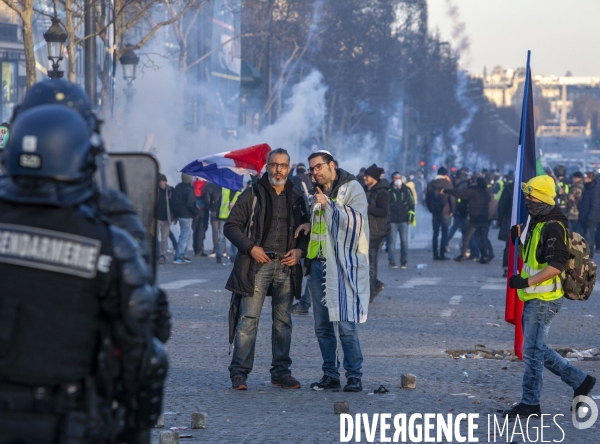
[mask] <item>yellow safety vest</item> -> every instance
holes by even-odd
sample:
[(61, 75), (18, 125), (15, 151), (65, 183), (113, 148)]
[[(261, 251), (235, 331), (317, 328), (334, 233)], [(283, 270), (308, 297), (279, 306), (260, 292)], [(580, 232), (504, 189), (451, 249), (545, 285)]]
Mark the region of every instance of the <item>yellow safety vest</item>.
[(222, 188), (222, 193), (221, 204), (219, 210), (219, 220), (223, 220), (227, 219), (230, 213), (230, 203), (235, 204), (240, 193), (241, 192), (235, 192), (232, 199), (231, 196), (231, 190), (226, 188)]
[(313, 222), (311, 226), (311, 232), (307, 255), (307, 259), (315, 259), (321, 249), (322, 256), (326, 257), (326, 235), (325, 210), (316, 210), (313, 218)]
[[(546, 301), (550, 301), (558, 299), (564, 295), (562, 287), (561, 274), (536, 285), (528, 287), (524, 289), (518, 289), (518, 296), (523, 302), (533, 299), (540, 299)], [(537, 247), (541, 239), (542, 230), (546, 223), (545, 222), (536, 224), (529, 240), (524, 247), (522, 255), (524, 263), (521, 273), (521, 278), (528, 278), (541, 272), (548, 265), (538, 263), (536, 256)], [(567, 242), (565, 230), (565, 243)]]
[(494, 194), (494, 197), (495, 201), (499, 201), (505, 185), (503, 180), (499, 180), (497, 183), (499, 184), (499, 191)]

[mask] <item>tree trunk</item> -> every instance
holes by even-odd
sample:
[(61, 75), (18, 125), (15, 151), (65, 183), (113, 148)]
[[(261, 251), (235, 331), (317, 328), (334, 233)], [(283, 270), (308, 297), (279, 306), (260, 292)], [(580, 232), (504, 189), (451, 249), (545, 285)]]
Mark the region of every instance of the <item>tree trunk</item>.
[(32, 17), (33, 13), (32, 4), (32, 0), (27, 0), (26, 7), (21, 16), (23, 23), (23, 39), (25, 59), (27, 84), (29, 88), (37, 82), (35, 53), (34, 44), (32, 24)]
[(68, 37), (67, 52), (69, 60), (68, 80), (73, 83), (76, 82), (76, 56), (77, 38), (75, 34), (73, 15), (72, 8), (72, 0), (65, 0), (64, 7), (65, 5), (66, 21), (66, 29)]

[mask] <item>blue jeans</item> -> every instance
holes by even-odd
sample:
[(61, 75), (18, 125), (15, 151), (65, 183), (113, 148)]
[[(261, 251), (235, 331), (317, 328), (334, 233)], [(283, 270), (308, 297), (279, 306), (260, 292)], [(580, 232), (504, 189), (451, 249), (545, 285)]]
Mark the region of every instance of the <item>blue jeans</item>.
[(311, 302), (310, 283), (310, 276), (311, 275), (307, 276), (306, 282), (305, 289), (298, 303), (301, 307), (308, 310), (311, 306)]
[[(315, 332), (323, 359), (322, 369), (324, 374), (333, 378), (340, 379), (340, 363), (337, 358), (337, 340), (334, 328), (334, 322), (329, 321), (329, 311), (322, 301), (325, 295), (325, 262), (314, 260), (311, 265), (310, 293), (312, 297), (315, 326)], [(363, 359), (359, 341), (356, 323), (348, 321), (337, 322), (344, 355), (343, 365), (346, 372), (346, 378), (362, 378), (361, 370)]]
[[(448, 243), (448, 229), (452, 218), (448, 216), (444, 216), (440, 213), (433, 213), (432, 216), (433, 236), (432, 243), (433, 253), (434, 257), (441, 256), (445, 256), (445, 250)], [(438, 251), (438, 237), (441, 230), (441, 244)]]
[(391, 231), (388, 237), (387, 243), (388, 249), (388, 259), (390, 263), (395, 263), (395, 258), (394, 253), (396, 241), (399, 233), (400, 236), (400, 261), (401, 265), (405, 265), (407, 262), (408, 240), (408, 222), (398, 223), (391, 222)]
[(182, 259), (185, 254), (188, 240), (192, 233), (192, 218), (177, 218), (180, 226), (180, 232), (179, 239), (177, 243), (177, 248), (174, 259)]
[(522, 317), (522, 325), (524, 337), (523, 348), (523, 356), (525, 363), (525, 370), (523, 378), (523, 392), (522, 403), (529, 405), (540, 405), (540, 395), (543, 384), (543, 371), (544, 367), (559, 377), (564, 382), (574, 389), (578, 388), (584, 381), (587, 374), (575, 367), (567, 360), (546, 345), (546, 340), (552, 319), (559, 311), (564, 298), (552, 301), (543, 301), (539, 299), (535, 299), (525, 302)]
[(290, 349), (292, 333), (292, 327), (291, 310), (293, 298), (291, 291), (291, 279), (289, 267), (283, 266), (279, 260), (272, 260), (271, 262), (261, 265), (255, 276), (255, 285), (253, 297), (244, 296), (240, 302), (238, 324), (234, 341), (234, 348), (232, 361), (229, 367), (231, 379), (239, 375), (246, 377), (251, 371), (253, 367), (256, 340), (261, 312), (268, 289), (272, 284), (272, 361), (270, 373), (272, 378), (277, 378), (291, 374), (289, 367), (291, 366)]

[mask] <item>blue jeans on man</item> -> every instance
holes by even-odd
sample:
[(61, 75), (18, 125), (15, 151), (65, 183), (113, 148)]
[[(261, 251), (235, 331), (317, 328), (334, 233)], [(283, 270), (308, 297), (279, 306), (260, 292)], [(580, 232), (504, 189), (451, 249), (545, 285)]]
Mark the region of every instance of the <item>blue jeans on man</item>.
[(408, 243), (408, 222), (397, 223), (391, 222), (391, 231), (389, 235), (387, 240), (388, 252), (388, 259), (390, 264), (395, 263), (395, 248), (396, 240), (399, 233), (400, 239), (400, 261), (401, 265), (406, 265), (407, 261)]
[(181, 259), (185, 256), (187, 245), (189, 239), (192, 234), (192, 218), (177, 218), (180, 228), (180, 232), (179, 239), (177, 243), (177, 247), (174, 259)]
[[(450, 216), (446, 216), (441, 213), (432, 213), (433, 238), (432, 241), (433, 254), (434, 258), (441, 257), (445, 257), (445, 250), (448, 243), (448, 230), (452, 219)], [(438, 251), (438, 237), (441, 230), (441, 243)]]
[(253, 296), (246, 296), (242, 297), (239, 308), (238, 324), (235, 337), (232, 361), (229, 367), (230, 374), (232, 381), (235, 376), (246, 377), (253, 368), (256, 340), (261, 312), (268, 289), (272, 284), (272, 351), (271, 378), (275, 379), (292, 374), (289, 368), (291, 364), (290, 351), (292, 332), (292, 325), (291, 312), (292, 302), (290, 268), (282, 265), (279, 260), (273, 260), (268, 263), (261, 265), (255, 276), (255, 288)]
[(586, 373), (575, 367), (566, 359), (561, 356), (554, 350), (546, 345), (546, 340), (552, 319), (559, 312), (564, 298), (551, 301), (543, 301), (539, 299), (533, 299), (525, 302), (522, 317), (522, 325), (524, 338), (523, 347), (523, 356), (525, 363), (525, 370), (523, 378), (523, 392), (522, 403), (529, 405), (540, 405), (540, 395), (543, 383), (543, 373), (544, 367), (559, 377), (564, 382), (575, 390), (582, 384), (586, 377)]
[(315, 326), (315, 332), (323, 359), (322, 369), (324, 374), (336, 379), (340, 379), (340, 363), (337, 357), (337, 339), (335, 331), (335, 324), (337, 324), (344, 355), (343, 366), (346, 371), (346, 378), (362, 378), (361, 370), (363, 358), (357, 331), (357, 324), (349, 321), (330, 322), (328, 308), (321, 302), (325, 295), (325, 262), (313, 260), (311, 266), (310, 293), (312, 297)]

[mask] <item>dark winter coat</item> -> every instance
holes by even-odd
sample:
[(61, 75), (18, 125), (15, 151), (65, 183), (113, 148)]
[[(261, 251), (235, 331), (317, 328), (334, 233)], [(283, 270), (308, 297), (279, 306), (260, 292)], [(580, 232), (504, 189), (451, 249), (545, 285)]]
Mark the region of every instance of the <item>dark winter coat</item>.
[(388, 189), (390, 204), (390, 222), (395, 223), (405, 223), (409, 222), (409, 213), (410, 211), (414, 212), (415, 206), (414, 198), (411, 190), (404, 184), (399, 188), (392, 186)]
[(509, 181), (505, 186), (499, 199), (497, 211), (498, 219), (497, 219), (499, 228), (498, 239), (505, 242), (510, 239), (510, 233), (512, 214), (512, 209), (514, 193), (514, 181)]
[(591, 182), (584, 184), (584, 188), (581, 199), (578, 206), (579, 213), (579, 217), (578, 221), (581, 226), (589, 226), (597, 224), (600, 220), (600, 184), (596, 178)]
[(299, 172), (290, 179), (296, 187), (306, 194), (309, 194), (313, 187), (313, 184), (308, 173), (304, 172)]
[[(461, 199), (456, 199), (456, 213), (460, 217), (464, 219), (468, 219), (468, 202)], [(456, 189), (467, 189), (469, 184), (468, 178), (460, 178), (456, 183), (454, 187)]]
[(387, 190), (389, 186), (389, 182), (385, 179), (381, 179), (369, 190), (365, 185), (365, 191), (368, 204), (368, 212), (370, 239), (378, 239), (386, 236), (390, 233), (391, 229), (389, 217), (390, 211), (390, 199)]
[[(273, 208), (269, 204), (270, 200), (269, 191), (266, 187), (271, 187), (266, 173), (258, 182), (256, 186), (246, 189), (238, 198), (224, 226), (224, 235), (239, 250), (234, 262), (234, 266), (226, 285), (227, 290), (246, 296), (253, 296), (255, 285), (255, 276), (262, 266), (253, 259), (250, 252), (254, 246), (263, 246), (266, 241), (272, 219)], [(286, 252), (295, 249), (301, 249), (303, 258), (308, 248), (309, 236), (302, 233), (298, 238), (294, 238), (295, 232), (299, 225), (310, 221), (303, 194), (288, 178), (284, 190), (287, 194), (288, 216), (288, 234)], [(291, 268), (291, 292), (298, 300), (301, 296), (302, 290), (302, 266), (298, 264)]]
[(432, 214), (441, 214), (447, 217), (455, 213), (456, 209), (456, 201), (455, 197), (449, 194), (440, 194), (440, 189), (448, 190), (453, 189), (453, 184), (443, 176), (435, 176), (437, 177), (428, 184), (426, 194), (426, 203), (427, 207)]
[(466, 189), (460, 190), (453, 189), (445, 190), (445, 194), (459, 198), (468, 201), (469, 209), (469, 221), (474, 224), (487, 223), (489, 219), (489, 205), (491, 197), (487, 189), (487, 186), (483, 180), (477, 182), (477, 184)]
[(204, 188), (204, 193), (203, 195), (205, 199), (206, 209), (215, 215), (215, 218), (219, 212), (219, 208), (221, 196), (221, 187), (211, 182), (207, 182)]
[(196, 198), (193, 186), (191, 183), (185, 183), (181, 182), (174, 188), (172, 195), (172, 209), (176, 218), (188, 218), (192, 219), (200, 212), (196, 206)]

